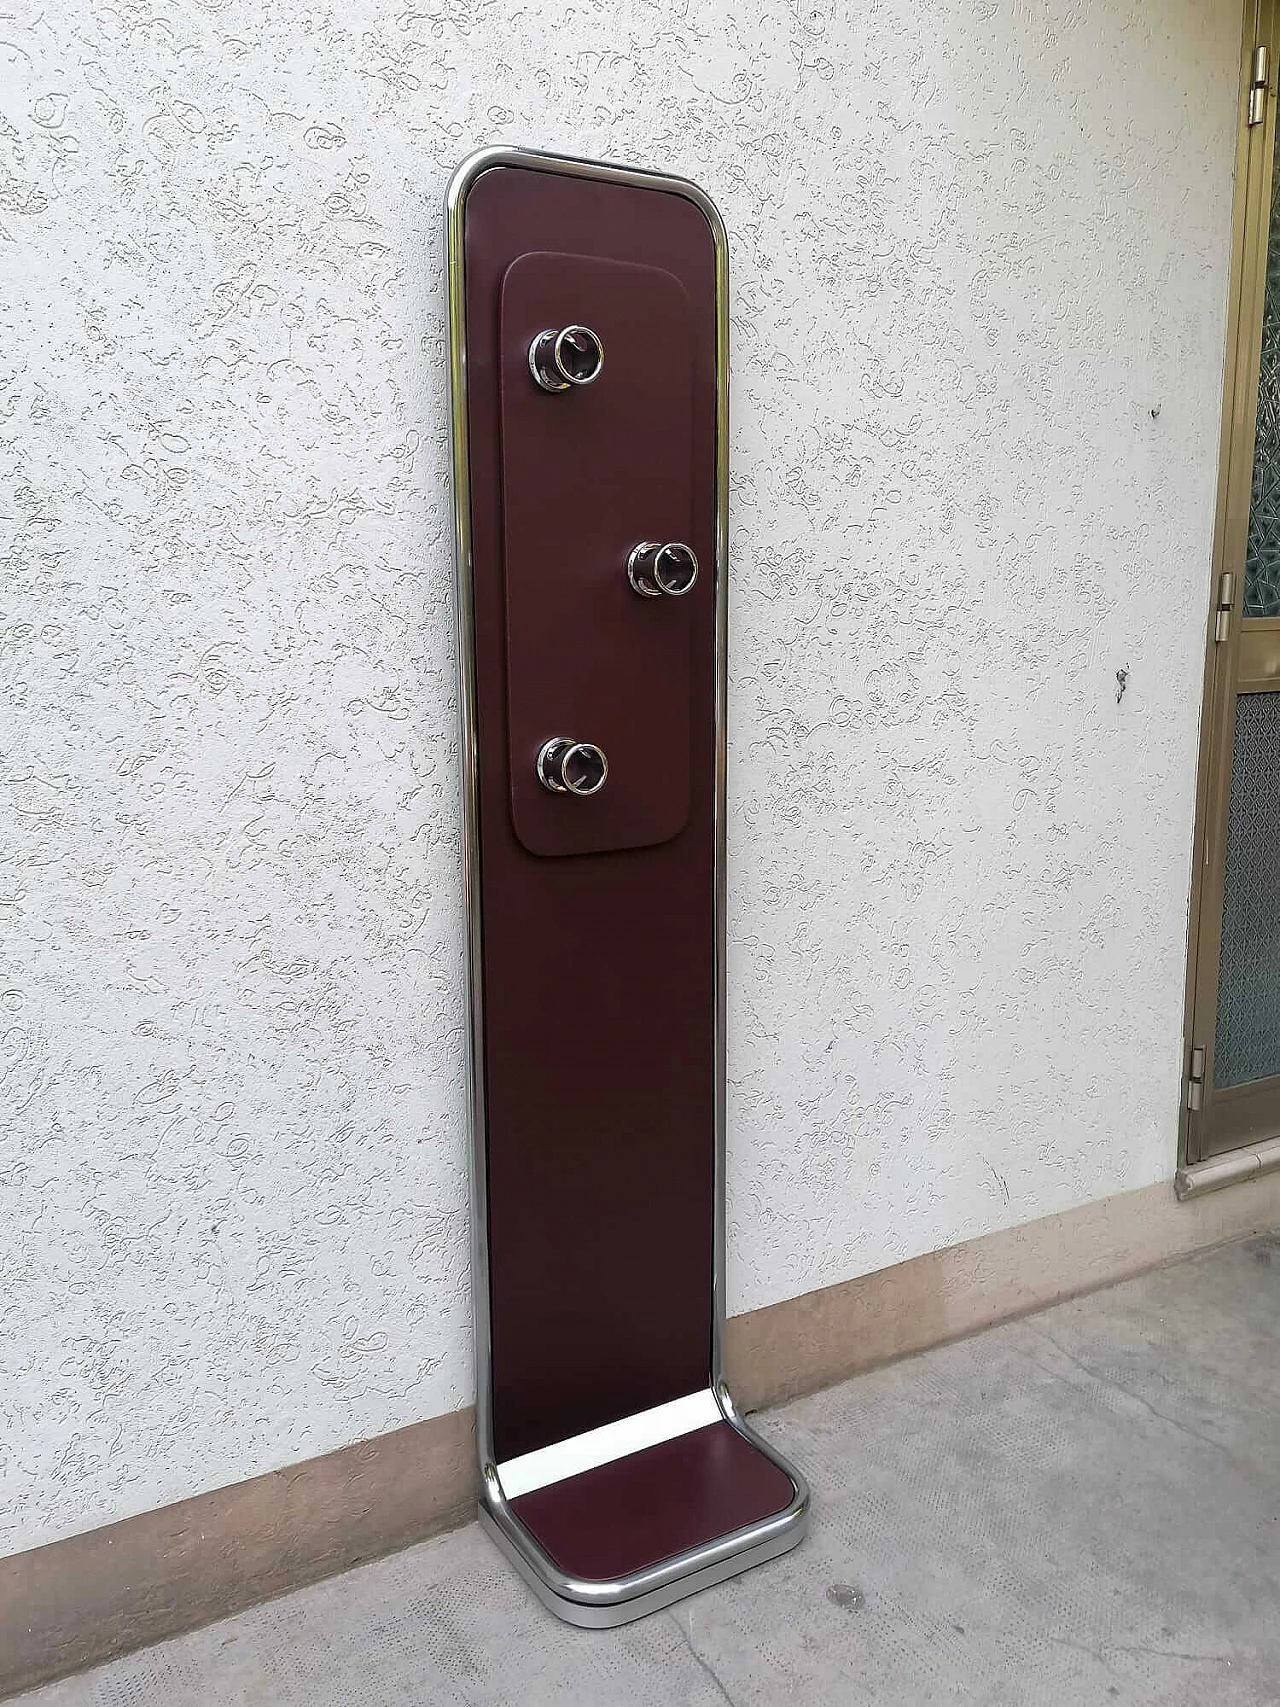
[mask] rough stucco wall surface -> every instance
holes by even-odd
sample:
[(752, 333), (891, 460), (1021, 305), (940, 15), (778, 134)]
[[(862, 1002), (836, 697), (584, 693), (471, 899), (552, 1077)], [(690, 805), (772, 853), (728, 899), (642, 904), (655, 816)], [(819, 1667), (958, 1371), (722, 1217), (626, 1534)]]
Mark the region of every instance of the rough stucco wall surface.
[(1239, 19), (1214, 0), (868, 4), (431, 3), (407, 7), (52, 2), (0, 30), (0, 446), (6, 466), (1, 778), (0, 1551), (15, 1551), (466, 1403), (469, 1389), (462, 975), (440, 205), (448, 172), (472, 148), (497, 139), (653, 164), (697, 176), (721, 203), (732, 238), (734, 362), (731, 822), (731, 1308), (742, 1310), (1172, 1173), (1202, 617), (1206, 601), (1229, 231)]

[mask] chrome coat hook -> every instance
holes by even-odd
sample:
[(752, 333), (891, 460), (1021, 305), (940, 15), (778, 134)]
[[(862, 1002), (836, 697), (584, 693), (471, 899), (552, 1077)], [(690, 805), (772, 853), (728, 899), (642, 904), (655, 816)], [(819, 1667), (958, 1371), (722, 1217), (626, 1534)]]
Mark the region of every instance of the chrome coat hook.
[(608, 762), (602, 749), (593, 743), (574, 741), (566, 737), (555, 737), (545, 743), (539, 752), (536, 765), (538, 779), (549, 791), (587, 797), (599, 793), (608, 777)]
[(531, 374), (538, 385), (547, 392), (557, 393), (593, 383), (601, 374), (604, 361), (604, 348), (601, 338), (589, 328), (581, 325), (571, 325), (561, 330), (550, 329), (542, 332), (530, 344), (528, 358)]
[(691, 591), (696, 582), (699, 567), (696, 555), (691, 547), (678, 541), (669, 543), (643, 542), (633, 549), (628, 558), (627, 567), (628, 580), (634, 591), (644, 597), (652, 598), (664, 595), (679, 597)]

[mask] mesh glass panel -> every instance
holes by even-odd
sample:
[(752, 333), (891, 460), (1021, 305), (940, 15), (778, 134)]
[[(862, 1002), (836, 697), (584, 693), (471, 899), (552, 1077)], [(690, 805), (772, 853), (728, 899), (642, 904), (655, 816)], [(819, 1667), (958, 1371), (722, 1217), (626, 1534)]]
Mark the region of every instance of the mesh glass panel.
[(1280, 1074), (1280, 691), (1240, 695), (1236, 707), (1227, 837), (1214, 1064), (1214, 1085), (1222, 1088)]
[[(1264, 298), (1261, 359), (1251, 504), (1245, 563), (1244, 615), (1249, 616), (1280, 616), (1280, 157), (1274, 168)], [(1280, 146), (1280, 125), (1276, 126), (1276, 141)]]

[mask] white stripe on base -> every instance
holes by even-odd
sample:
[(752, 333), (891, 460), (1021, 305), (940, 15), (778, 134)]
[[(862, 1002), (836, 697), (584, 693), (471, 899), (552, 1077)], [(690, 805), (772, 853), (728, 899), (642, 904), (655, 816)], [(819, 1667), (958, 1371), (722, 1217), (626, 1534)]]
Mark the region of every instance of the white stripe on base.
[(652, 1446), (723, 1420), (712, 1390), (706, 1389), (498, 1464), (497, 1473), (505, 1495), (510, 1500)]

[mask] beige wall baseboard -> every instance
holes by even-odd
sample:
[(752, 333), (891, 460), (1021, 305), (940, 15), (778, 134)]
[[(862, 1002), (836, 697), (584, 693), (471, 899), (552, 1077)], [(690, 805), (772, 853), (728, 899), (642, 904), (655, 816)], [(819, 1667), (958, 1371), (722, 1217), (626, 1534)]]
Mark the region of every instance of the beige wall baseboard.
[[(387, 1435), (0, 1561), (0, 1694), (8, 1694), (187, 1630), (419, 1540), (468, 1518), (475, 1497), (473, 1414), (469, 1410), (424, 1421)], [(986, 1236), (730, 1320), (727, 1348), (731, 1385), (745, 1409), (776, 1403), (888, 1361), (1238, 1237), (1280, 1225), (1280, 1173), (1179, 1205), (1169, 1184), (1149, 1187)]]
[(470, 1517), (476, 1480), (473, 1410), (468, 1408), (150, 1512), (0, 1560), (0, 1697), (190, 1629), (432, 1535)]
[(1121, 1194), (909, 1260), (895, 1266), (731, 1319), (727, 1325), (727, 1359), (732, 1390), (746, 1408), (775, 1404), (899, 1357), (1123, 1279), (1212, 1246), (1280, 1225), (1280, 1175), (1273, 1174), (1233, 1189), (1179, 1204), (1171, 1185), (1161, 1184)]

